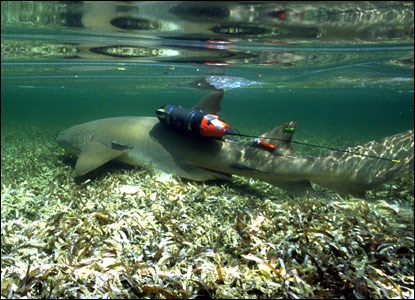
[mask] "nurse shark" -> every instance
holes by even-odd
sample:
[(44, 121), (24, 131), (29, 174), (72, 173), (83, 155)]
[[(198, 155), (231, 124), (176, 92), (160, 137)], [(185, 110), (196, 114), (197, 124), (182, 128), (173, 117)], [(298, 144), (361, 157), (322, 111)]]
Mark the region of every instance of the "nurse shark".
[[(414, 134), (411, 130), (341, 151), (332, 151), (326, 154), (309, 157), (299, 157), (292, 147), (291, 142), (297, 122), (289, 121), (261, 135), (263, 141), (274, 144), (278, 149), (274, 151), (260, 147), (251, 141), (237, 141), (225, 138), (220, 139), (195, 136), (169, 127), (159, 121), (157, 117), (141, 116), (131, 116), (102, 119), (73, 126), (59, 134), (57, 141), (66, 150), (79, 155), (75, 167), (76, 176), (82, 176), (98, 168), (109, 161), (114, 160), (134, 166), (148, 167), (191, 180), (200, 181), (219, 179), (231, 179), (232, 174), (262, 180), (285, 190), (290, 194), (301, 195), (313, 192), (311, 181), (341, 194), (364, 195), (365, 191), (372, 189), (406, 172), (413, 170), (414, 148)], [(209, 114), (218, 114), (223, 94), (223, 90), (212, 92), (193, 107)], [(361, 155), (357, 153), (379, 157), (388, 157), (394, 159), (378, 159)]]

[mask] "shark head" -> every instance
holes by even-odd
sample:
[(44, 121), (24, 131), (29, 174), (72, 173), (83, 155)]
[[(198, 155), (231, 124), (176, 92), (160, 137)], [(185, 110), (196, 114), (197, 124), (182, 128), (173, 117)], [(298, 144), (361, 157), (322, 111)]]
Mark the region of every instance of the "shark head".
[(59, 145), (67, 151), (74, 154), (79, 154), (80, 150), (80, 145), (73, 140), (76, 138), (72, 129), (71, 130), (67, 129), (67, 130), (62, 131), (58, 136), (56, 140)]

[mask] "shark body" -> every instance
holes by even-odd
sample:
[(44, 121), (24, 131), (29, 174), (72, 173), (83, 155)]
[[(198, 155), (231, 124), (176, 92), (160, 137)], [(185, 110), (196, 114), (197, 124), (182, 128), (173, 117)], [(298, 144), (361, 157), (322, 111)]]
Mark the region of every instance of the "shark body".
[[(302, 194), (313, 191), (310, 182), (314, 182), (339, 193), (362, 195), (365, 191), (376, 187), (413, 168), (414, 148), (414, 139), (413, 130), (408, 131), (363, 145), (347, 149), (348, 151), (378, 156), (392, 157), (400, 160), (397, 164), (389, 160), (381, 160), (345, 152), (332, 151), (325, 155), (309, 157), (298, 157), (290, 144), (294, 132), (286, 132), (285, 128), (295, 128), (296, 124), (292, 120), (262, 135), (262, 139), (276, 145), (278, 150), (272, 152), (257, 146), (251, 142), (242, 142), (226, 139), (203, 138), (180, 132), (163, 124), (155, 117), (117, 117), (98, 120), (74, 126), (64, 131), (58, 136), (57, 141), (64, 148), (79, 155), (75, 168), (77, 176), (84, 175), (111, 160), (115, 160), (134, 166), (149, 166), (180, 177), (198, 181), (217, 179), (231, 179), (231, 174), (260, 179), (294, 194)], [(223, 92), (214, 91), (193, 107), (215, 115), (219, 110)], [(276, 142), (273, 138), (282, 139)]]

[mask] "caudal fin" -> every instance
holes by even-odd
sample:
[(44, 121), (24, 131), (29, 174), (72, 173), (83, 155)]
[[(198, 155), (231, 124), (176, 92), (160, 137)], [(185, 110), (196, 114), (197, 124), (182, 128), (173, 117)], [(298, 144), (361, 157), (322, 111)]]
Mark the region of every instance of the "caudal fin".
[[(315, 174), (319, 174), (313, 181), (332, 190), (345, 194), (349, 194), (362, 195), (366, 191), (374, 188), (406, 172), (414, 170), (414, 134), (413, 129), (405, 132), (391, 136), (356, 147), (345, 149), (349, 152), (339, 152), (335, 151), (326, 156), (314, 158), (314, 161), (319, 161), (319, 165), (315, 164)], [(385, 159), (379, 159), (368, 156), (375, 156)], [(318, 172), (317, 168), (321, 168), (320, 175)], [(367, 155), (365, 156), (353, 153), (359, 153)]]

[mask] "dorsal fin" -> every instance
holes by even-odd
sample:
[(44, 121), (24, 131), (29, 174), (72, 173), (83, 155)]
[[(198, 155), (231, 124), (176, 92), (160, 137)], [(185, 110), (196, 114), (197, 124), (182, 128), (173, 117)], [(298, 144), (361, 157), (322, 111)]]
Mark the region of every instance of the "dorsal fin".
[(285, 155), (295, 155), (295, 151), (291, 146), (291, 141), (294, 134), (295, 133), (296, 123), (295, 121), (289, 121), (280, 126), (278, 126), (260, 136), (263, 140), (267, 142), (275, 145), (279, 149), (283, 151)]
[(192, 108), (197, 109), (209, 114), (216, 114), (221, 110), (220, 103), (222, 99), (224, 93), (223, 90), (218, 90), (210, 93), (201, 100), (196, 104)]

